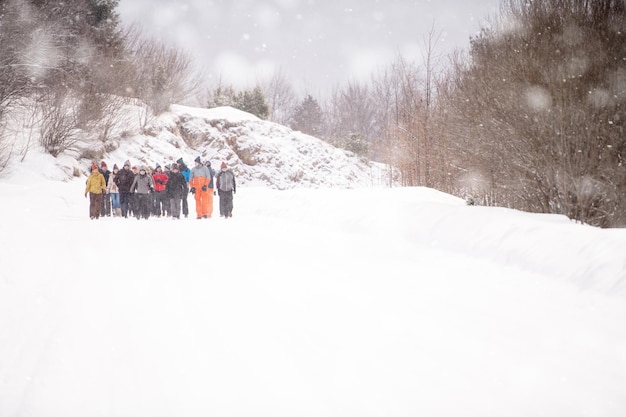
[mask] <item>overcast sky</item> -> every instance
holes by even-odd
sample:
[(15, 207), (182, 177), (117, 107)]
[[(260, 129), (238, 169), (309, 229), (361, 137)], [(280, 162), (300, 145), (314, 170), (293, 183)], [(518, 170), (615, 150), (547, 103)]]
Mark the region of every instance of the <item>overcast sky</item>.
[(476, 33), (488, 18), (496, 14), (500, 0), (155, 0), (121, 0), (118, 10), (124, 23), (139, 22), (151, 34), (181, 46), (186, 49), (215, 83), (219, 78), (240, 88), (252, 87), (259, 80), (268, 79), (274, 71), (279, 70), (297, 86), (298, 93), (324, 94), (337, 85), (342, 85), (351, 80), (367, 80), (377, 69), (389, 65), (399, 51), (407, 59), (421, 62), (420, 46), (433, 24), (437, 33), (441, 33), (440, 52), (448, 52), (456, 48), (468, 48), (470, 36)]

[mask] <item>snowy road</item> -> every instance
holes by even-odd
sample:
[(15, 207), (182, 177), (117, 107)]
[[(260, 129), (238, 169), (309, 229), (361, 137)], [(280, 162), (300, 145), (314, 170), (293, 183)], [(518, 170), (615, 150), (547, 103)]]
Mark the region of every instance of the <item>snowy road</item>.
[(49, 208), (38, 206), (34, 187), (0, 182), (0, 192), (13, 203), (0, 208), (4, 238), (0, 250), (0, 417), (29, 416), (323, 416), (622, 416), (626, 414), (626, 320), (624, 248), (626, 231), (601, 230), (574, 224), (558, 216), (530, 215), (509, 210), (466, 207), (460, 200), (426, 189), (362, 190), (306, 190), (276, 191), (258, 188), (241, 188), (236, 196), (233, 220), (110, 219), (90, 221), (79, 180), (72, 183), (52, 183), (44, 189)]

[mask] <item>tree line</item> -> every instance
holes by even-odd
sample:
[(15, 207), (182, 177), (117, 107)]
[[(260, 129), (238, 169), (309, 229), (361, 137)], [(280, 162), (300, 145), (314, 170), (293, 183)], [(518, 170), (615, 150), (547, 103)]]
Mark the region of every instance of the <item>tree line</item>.
[(469, 199), (467, 203), (509, 207), (532, 212), (562, 214), (572, 219), (602, 227), (626, 227), (626, 172), (624, 159), (626, 150), (626, 2), (622, 0), (503, 0), (499, 13), (481, 33), (471, 39), (468, 52), (443, 57), (437, 53), (438, 34), (433, 28), (423, 37), (423, 62), (419, 67), (400, 56), (386, 69), (374, 75), (369, 83), (351, 83), (336, 90), (328, 102), (320, 107), (310, 95), (301, 100), (292, 114), (292, 126), (396, 167), (400, 171), (402, 185), (431, 187)]
[(116, 10), (119, 0), (67, 0), (63, 6), (44, 0), (4, 0), (0, 8), (0, 157), (21, 153), (11, 148), (6, 120), (7, 109), (23, 105), (31, 123), (38, 125), (38, 139), (52, 155), (71, 149), (77, 127), (90, 127), (104, 143), (115, 120), (116, 110), (124, 100), (139, 100), (147, 106), (144, 123), (173, 104), (197, 97), (208, 107), (229, 105), (320, 138), (362, 156), (394, 166), (404, 186), (428, 186), (466, 198), (470, 204), (502, 206), (534, 212), (562, 214), (579, 221), (603, 227), (626, 226), (625, 118), (626, 82), (626, 0), (502, 0), (500, 12), (478, 35), (470, 39), (468, 51), (444, 56), (438, 53), (439, 35), (433, 26), (422, 39), (422, 64), (411, 62), (400, 55), (366, 82), (351, 82), (336, 88), (323, 100), (308, 92), (298, 94), (281, 71), (249, 90), (238, 90), (220, 81), (208, 88), (187, 54), (145, 36), (139, 27), (121, 28)]

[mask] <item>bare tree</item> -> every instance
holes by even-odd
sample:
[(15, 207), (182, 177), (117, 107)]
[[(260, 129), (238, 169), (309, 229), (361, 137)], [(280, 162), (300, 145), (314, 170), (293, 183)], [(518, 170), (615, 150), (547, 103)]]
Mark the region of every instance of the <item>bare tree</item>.
[(363, 156), (369, 156), (369, 149), (371, 144), (378, 135), (380, 125), (376, 118), (375, 106), (370, 93), (370, 88), (366, 83), (350, 82), (345, 86), (334, 90), (331, 96), (326, 113), (328, 132), (322, 136), (332, 144), (354, 151)]
[(262, 84), (261, 87), (263, 89), (269, 109), (269, 115), (268, 120), (284, 125), (288, 125), (290, 121), (290, 117), (297, 105), (297, 99), (292, 86), (283, 73), (282, 69), (278, 69), (268, 82)]
[(41, 103), (41, 109), (42, 119), (40, 127), (40, 143), (44, 150), (55, 157), (75, 144), (77, 140), (77, 126), (74, 109), (69, 98), (69, 90), (61, 89), (46, 92)]
[[(381, 129), (377, 134), (378, 141), (384, 140), (386, 144), (388, 161), (400, 169), (403, 185), (423, 185), (423, 174), (421, 177), (424, 156), (423, 149), (424, 125), (423, 121), (424, 101), (421, 86), (422, 79), (416, 66), (406, 61), (402, 56), (398, 56), (395, 62), (383, 73), (378, 75), (373, 82), (373, 96), (378, 104), (376, 118)], [(379, 144), (378, 149), (379, 154), (381, 149)], [(379, 105), (384, 102), (384, 106)]]
[(434, 21), (431, 28), (423, 40), (422, 48), (422, 52), (425, 69), (425, 84), (424, 89), (425, 105), (423, 108), (423, 135), (421, 139), (421, 151), (423, 163), (419, 165), (424, 169), (419, 175), (423, 178), (425, 186), (432, 187), (435, 182), (431, 172), (433, 163), (435, 158), (434, 139), (435, 138), (431, 124), (431, 114), (433, 110), (433, 98), (436, 82), (436, 76), (441, 56), (437, 53), (437, 49), (441, 36), (441, 32), (435, 32)]
[[(621, 224), (620, 213), (624, 212), (624, 201), (620, 197), (626, 190), (626, 174), (622, 165), (626, 144), (624, 132), (626, 97), (623, 93), (623, 83), (612, 80), (623, 79), (622, 57), (626, 55), (626, 42), (622, 39), (626, 25), (626, 7), (624, 1), (579, 2), (572, 0), (537, 0), (530, 3), (520, 0), (508, 0), (503, 6), (501, 19), (471, 42), (470, 62), (457, 65), (454, 90), (447, 103), (456, 120), (454, 124), (459, 136), (459, 152), (464, 154), (465, 167), (477, 177), (483, 178), (490, 201), (531, 211), (565, 214), (571, 218), (601, 226)], [(516, 21), (515, 29), (504, 22)]]
[(201, 89), (203, 81), (201, 73), (194, 68), (190, 56), (178, 48), (168, 46), (144, 35), (141, 29), (136, 26), (128, 29), (124, 37), (127, 48), (129, 61), (134, 72), (133, 77), (129, 82), (127, 88), (127, 94), (141, 99), (157, 114), (167, 110), (171, 104), (178, 103), (184, 104), (186, 100), (194, 98)]

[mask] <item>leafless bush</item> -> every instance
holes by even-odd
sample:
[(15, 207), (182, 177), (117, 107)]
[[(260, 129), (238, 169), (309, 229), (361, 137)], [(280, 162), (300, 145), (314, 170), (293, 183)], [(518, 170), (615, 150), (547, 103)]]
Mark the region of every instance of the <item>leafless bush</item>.
[(55, 157), (75, 144), (77, 139), (77, 126), (74, 108), (69, 102), (68, 98), (67, 91), (51, 91), (47, 92), (42, 102), (41, 110), (42, 118), (40, 129), (40, 143), (44, 150)]
[(170, 105), (175, 103), (184, 104), (186, 100), (195, 98), (199, 94), (202, 84), (202, 75), (192, 67), (192, 58), (179, 48), (172, 47), (144, 35), (141, 29), (137, 25), (129, 28), (124, 36), (127, 51), (132, 73), (127, 88), (127, 94), (141, 99), (157, 114), (167, 111)]
[(522, 0), (508, 0), (502, 10), (501, 20), (472, 41), (470, 56), (471, 61), (457, 62), (453, 87), (446, 103), (450, 116), (450, 125), (456, 139), (456, 163), (469, 173), (469, 177), (483, 178), (485, 198), (490, 202), (531, 211), (564, 214), (574, 219), (603, 227), (615, 224), (615, 220), (625, 208), (619, 196), (626, 192), (626, 173), (622, 163), (626, 149), (624, 130), (626, 119), (626, 96), (623, 92), (623, 83), (614, 84), (615, 75), (623, 72), (622, 59), (626, 53), (623, 34), (626, 29), (626, 8), (623, 1), (581, 2), (570, 0), (537, 0), (530, 3)]
[(8, 164), (11, 158), (12, 154), (12, 146), (6, 133), (6, 127), (2, 113), (0, 111), (0, 174), (4, 171)]

